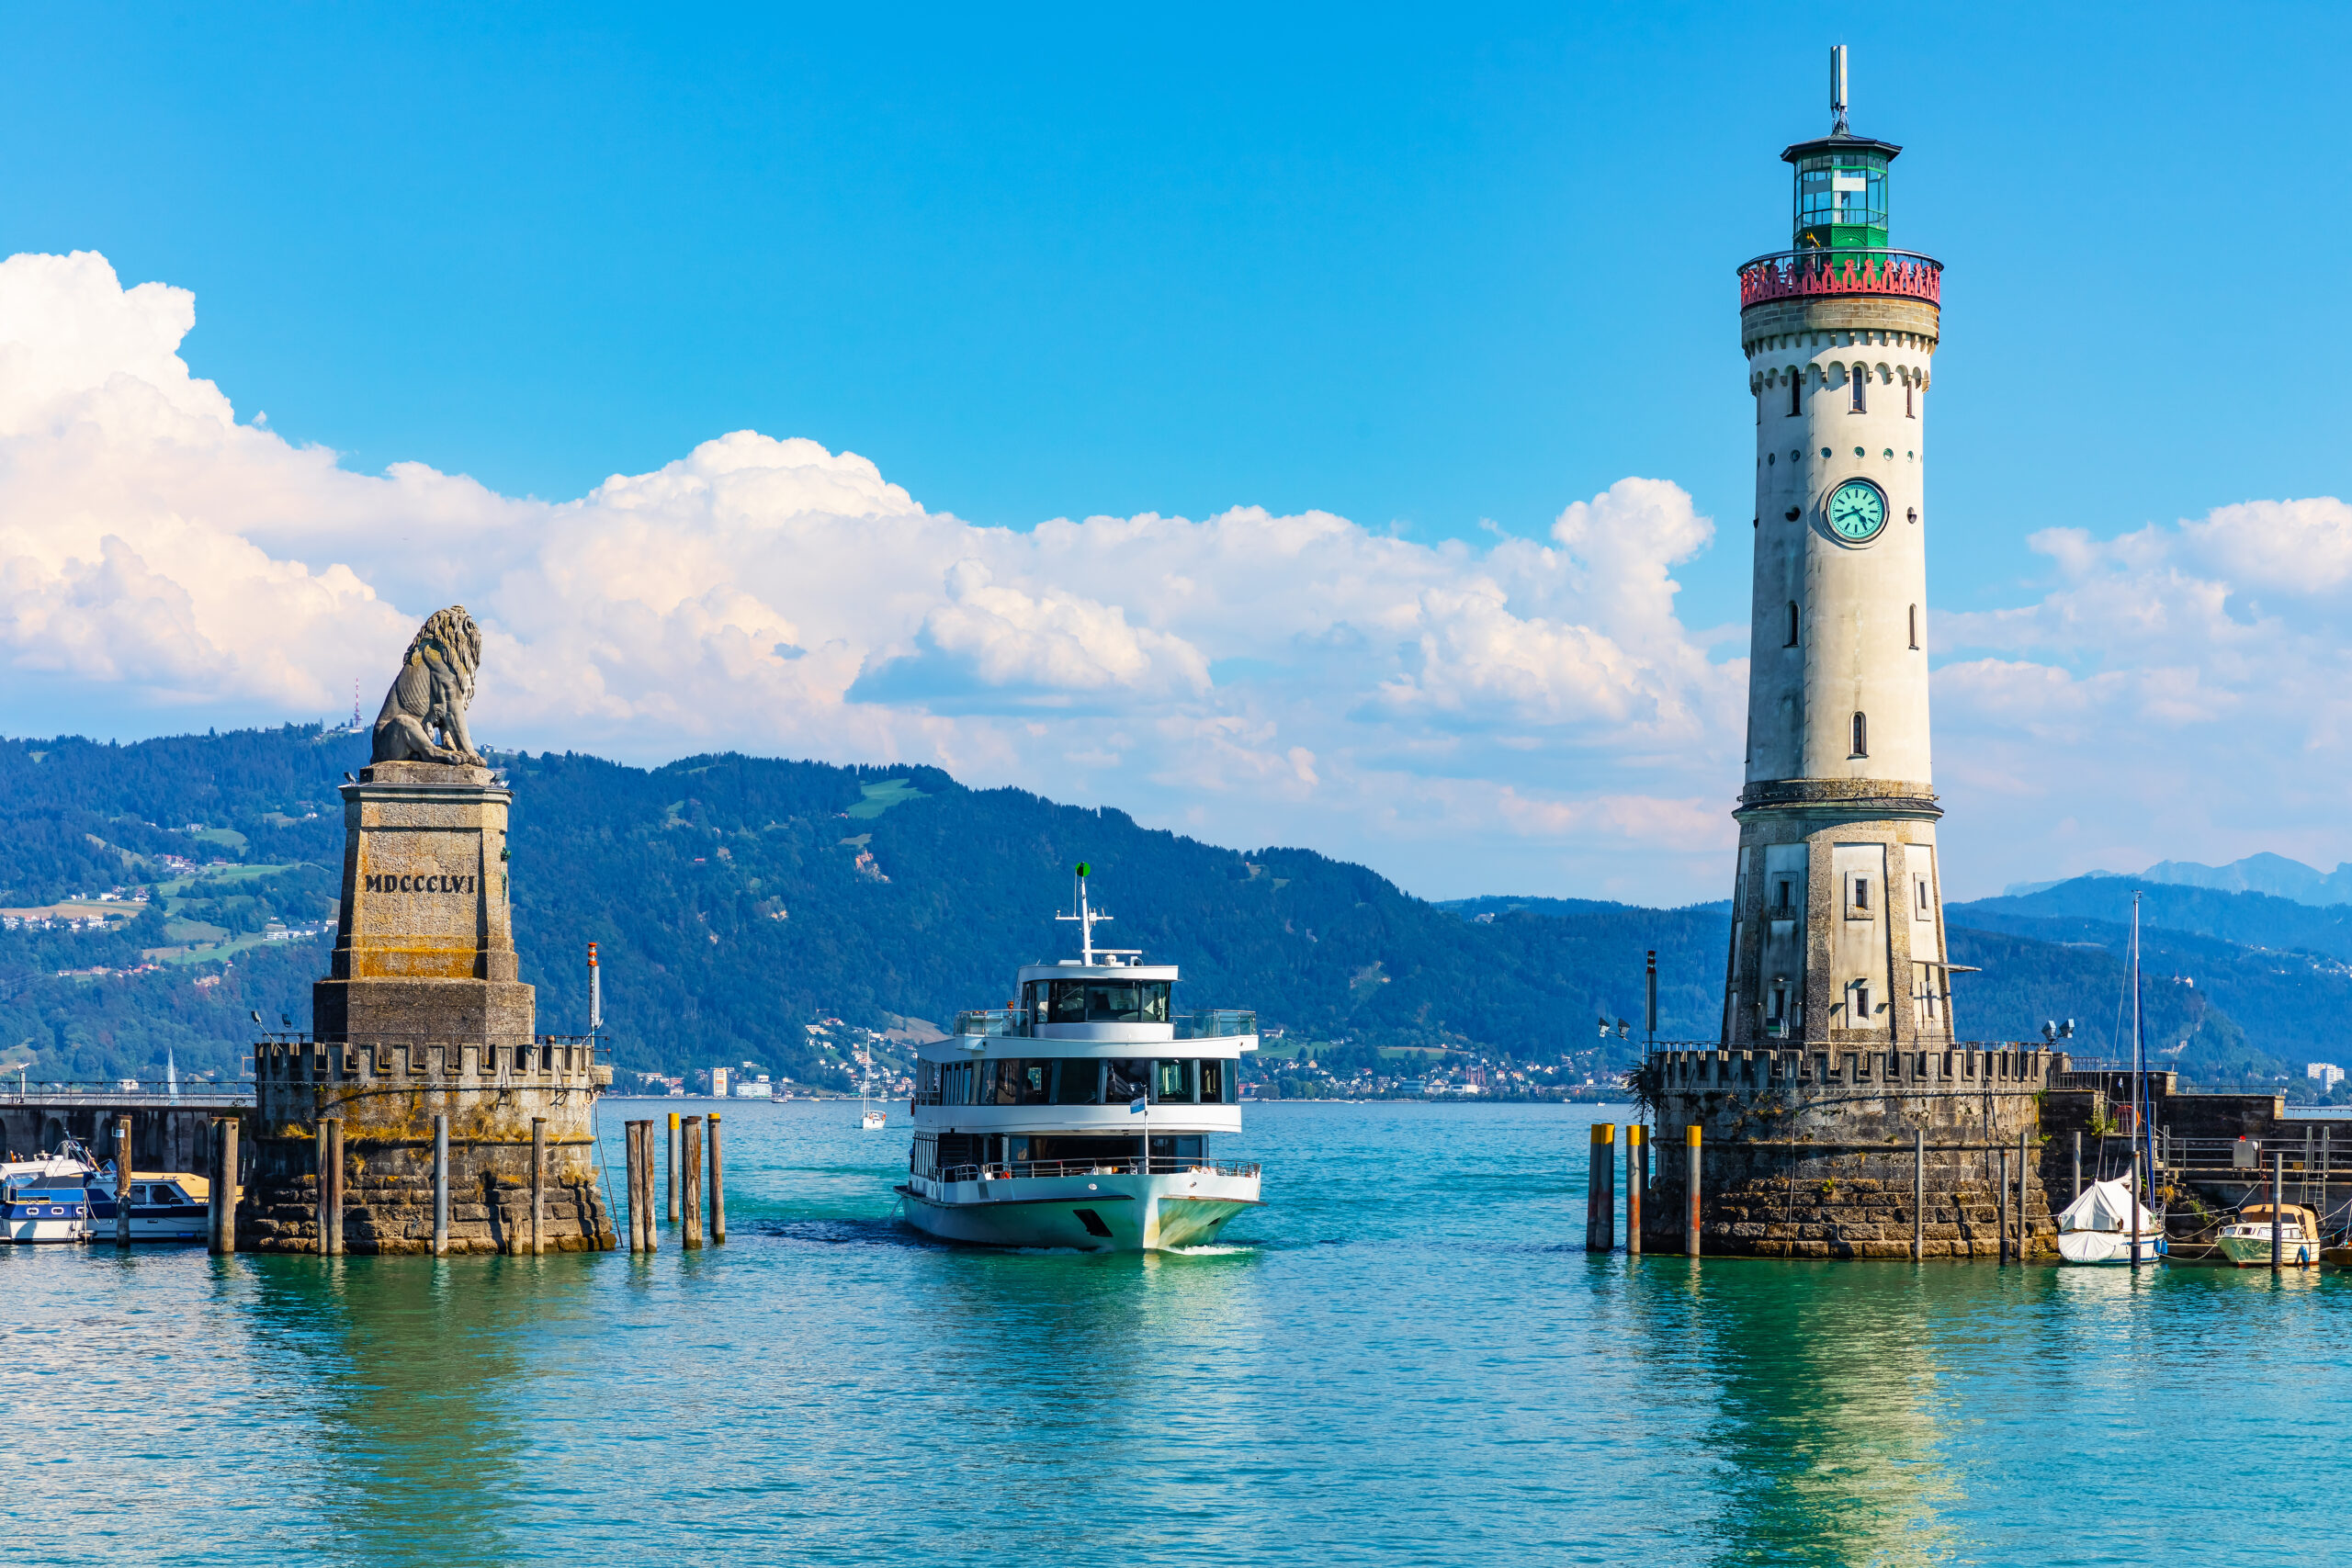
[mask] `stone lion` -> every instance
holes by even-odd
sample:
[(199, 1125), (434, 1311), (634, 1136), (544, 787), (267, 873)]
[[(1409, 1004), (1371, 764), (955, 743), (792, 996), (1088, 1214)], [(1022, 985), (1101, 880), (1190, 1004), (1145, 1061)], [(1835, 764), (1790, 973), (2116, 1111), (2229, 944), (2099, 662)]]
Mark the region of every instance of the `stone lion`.
[(425, 761), (457, 765), (483, 765), (467, 729), (466, 712), (472, 697), (481, 646), (480, 630), (462, 605), (453, 605), (430, 615), (413, 639), (374, 726), (371, 762)]

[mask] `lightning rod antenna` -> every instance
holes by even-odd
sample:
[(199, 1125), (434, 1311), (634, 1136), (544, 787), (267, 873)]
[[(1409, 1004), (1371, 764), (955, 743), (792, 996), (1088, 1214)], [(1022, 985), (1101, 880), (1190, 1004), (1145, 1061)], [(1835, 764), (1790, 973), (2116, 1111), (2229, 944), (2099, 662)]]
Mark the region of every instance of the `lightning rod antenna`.
[(1830, 67), (1831, 105), (1833, 113), (1833, 135), (1849, 135), (1848, 110), (1848, 66), (1847, 45), (1832, 45)]

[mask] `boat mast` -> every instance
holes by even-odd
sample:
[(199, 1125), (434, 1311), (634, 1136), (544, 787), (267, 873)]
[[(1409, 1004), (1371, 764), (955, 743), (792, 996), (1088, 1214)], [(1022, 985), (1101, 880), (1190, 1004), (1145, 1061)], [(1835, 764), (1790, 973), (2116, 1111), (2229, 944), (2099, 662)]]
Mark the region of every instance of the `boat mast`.
[(2140, 1239), (2141, 1181), (2138, 1135), (2144, 1120), (2143, 1054), (2143, 1028), (2140, 991), (2140, 893), (2135, 892), (2132, 915), (2131, 976), (2132, 1005), (2134, 1135), (2130, 1145), (2131, 1170), (2132, 1240), (2131, 1265), (2135, 1270), (2139, 1265)]
[(1074, 921), (1081, 926), (1081, 964), (1092, 966), (1091, 925), (1098, 921), (1107, 921), (1113, 918), (1106, 913), (1092, 911), (1089, 906), (1086, 883), (1091, 872), (1090, 863), (1080, 862), (1074, 868), (1076, 881), (1075, 902), (1078, 913), (1074, 915), (1057, 915), (1057, 921)]

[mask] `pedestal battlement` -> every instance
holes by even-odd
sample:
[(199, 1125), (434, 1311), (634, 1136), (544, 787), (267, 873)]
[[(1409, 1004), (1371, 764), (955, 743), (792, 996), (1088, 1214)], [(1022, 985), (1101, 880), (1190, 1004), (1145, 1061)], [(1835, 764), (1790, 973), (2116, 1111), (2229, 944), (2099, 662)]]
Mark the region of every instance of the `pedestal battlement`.
[(2041, 1097), (2069, 1069), (2066, 1054), (2015, 1045), (1900, 1051), (1808, 1047), (1776, 1050), (1660, 1049), (1649, 1055), (1634, 1080), (1637, 1094), (1655, 1112), (1659, 1168), (1644, 1211), (1645, 1248), (1679, 1250), (1690, 1201), (1686, 1150), (1694, 1127), (1701, 1149), (1700, 1225), (1705, 1253), (1827, 1258), (1908, 1257), (1917, 1227), (1927, 1257), (1993, 1256), (1999, 1250), (2003, 1157), (2013, 1183), (2024, 1170), (2023, 1234), (2027, 1247), (2046, 1243), (2053, 1229), (2043, 1189)]

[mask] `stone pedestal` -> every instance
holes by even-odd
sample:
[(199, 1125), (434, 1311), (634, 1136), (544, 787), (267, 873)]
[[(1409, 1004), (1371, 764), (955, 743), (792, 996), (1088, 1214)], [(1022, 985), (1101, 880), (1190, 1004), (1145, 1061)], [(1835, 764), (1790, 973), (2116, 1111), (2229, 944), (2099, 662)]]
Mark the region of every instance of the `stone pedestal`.
[[(1939, 1050), (1657, 1050), (1645, 1063), (1642, 1089), (1655, 1112), (1659, 1159), (1644, 1207), (1645, 1250), (1679, 1251), (1688, 1208), (1684, 1130), (1695, 1123), (1702, 1133), (1701, 1232), (1703, 1253), (1819, 1258), (1907, 1258), (1917, 1213), (1924, 1214), (1924, 1252), (1929, 1258), (1996, 1257), (1998, 1250), (2000, 1160), (2007, 1153), (2014, 1182), (2020, 1133), (2027, 1151), (2025, 1239), (2028, 1255), (2050, 1251), (2055, 1232), (2044, 1179), (2040, 1103), (2067, 1064), (2063, 1055), (2021, 1047)], [(1925, 1207), (1915, 1205), (1915, 1138), (1925, 1134)]]
[(382, 761), (344, 786), (347, 827), (339, 931), (330, 975), (313, 987), (314, 1037), (257, 1044), (255, 1176), (239, 1213), (240, 1245), (265, 1250), (317, 1250), (318, 1119), (344, 1117), (346, 1250), (355, 1253), (423, 1252), (431, 1249), (433, 1117), (450, 1116), (451, 1251), (515, 1251), (528, 1248), (532, 1121), (548, 1122), (546, 1235), (550, 1250), (607, 1249), (616, 1244), (594, 1166), (593, 1106), (611, 1070), (594, 1061), (592, 1041), (535, 1034), (533, 988), (519, 982), (511, 931), (506, 841), (510, 794), (482, 767)]

